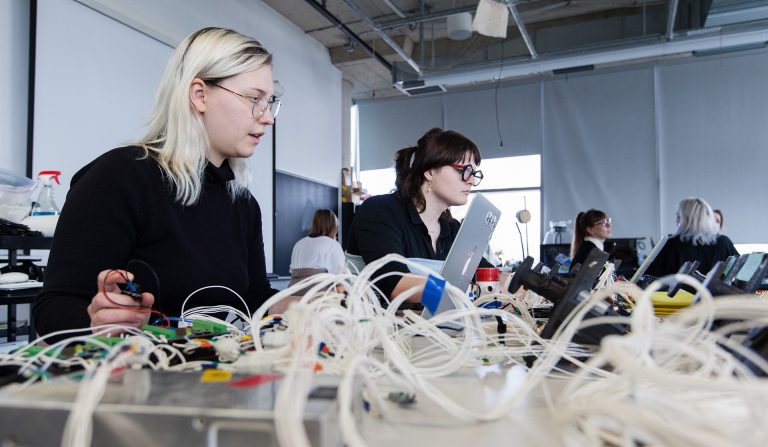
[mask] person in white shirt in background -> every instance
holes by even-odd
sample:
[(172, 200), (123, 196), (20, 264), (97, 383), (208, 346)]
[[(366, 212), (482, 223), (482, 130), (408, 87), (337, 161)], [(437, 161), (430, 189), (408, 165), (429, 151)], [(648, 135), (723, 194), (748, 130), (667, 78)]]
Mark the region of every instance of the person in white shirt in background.
[(314, 274), (326, 272), (334, 274), (340, 273), (344, 270), (345, 258), (341, 246), (336, 239), (338, 231), (338, 219), (332, 211), (327, 209), (320, 209), (314, 212), (310, 234), (297, 242), (293, 249), (291, 258), (290, 269), (292, 279), (291, 284), (298, 280)]

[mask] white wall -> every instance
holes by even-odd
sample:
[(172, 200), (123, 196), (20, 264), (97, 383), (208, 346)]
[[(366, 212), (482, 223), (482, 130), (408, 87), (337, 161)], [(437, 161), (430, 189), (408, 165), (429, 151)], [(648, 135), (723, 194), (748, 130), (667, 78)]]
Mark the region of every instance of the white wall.
[[(146, 30), (153, 34), (165, 34), (170, 39), (180, 39), (200, 28), (207, 26), (219, 26), (231, 28), (259, 39), (274, 56), (274, 78), (280, 82), (285, 91), (277, 129), (278, 150), (276, 164), (279, 170), (335, 186), (339, 184), (341, 161), (341, 72), (331, 64), (327, 49), (260, 0), (167, 0), (160, 2), (153, 0), (86, 0), (102, 10), (115, 10), (113, 14), (152, 28)], [(253, 175), (267, 175), (271, 169), (256, 167)], [(265, 152), (272, 141), (265, 140), (261, 144)], [(259, 191), (253, 191), (260, 203), (265, 203), (258, 195)]]
[(58, 206), (63, 206), (72, 176), (86, 164), (108, 150), (125, 144), (141, 136), (151, 111), (155, 92), (167, 61), (173, 51), (171, 47), (136, 31), (94, 10), (73, 1), (42, 0), (38, 2), (35, 77), (35, 95), (33, 173), (43, 170), (62, 170), (61, 186), (56, 188), (56, 199)]
[(0, 168), (9, 170), (18, 175), (26, 175), (27, 115), (29, 33), (29, 0), (0, 1), (0, 93), (3, 98), (0, 102)]

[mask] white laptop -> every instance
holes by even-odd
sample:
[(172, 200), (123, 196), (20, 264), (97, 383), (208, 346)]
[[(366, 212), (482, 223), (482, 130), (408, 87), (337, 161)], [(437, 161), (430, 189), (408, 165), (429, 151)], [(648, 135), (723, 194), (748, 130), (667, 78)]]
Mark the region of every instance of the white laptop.
[(632, 277), (630, 281), (631, 282), (636, 284), (645, 273), (650, 266), (656, 258), (665, 245), (670, 236), (664, 235), (658, 242)]
[[(477, 194), (470, 206), (467, 213), (440, 272), (441, 276), (449, 283), (461, 290), (467, 290), (486, 249), (500, 217), (500, 210), (481, 194)], [(437, 314), (454, 308), (453, 302), (449, 299), (435, 296), (422, 297), (424, 308), (423, 317), (428, 318)]]

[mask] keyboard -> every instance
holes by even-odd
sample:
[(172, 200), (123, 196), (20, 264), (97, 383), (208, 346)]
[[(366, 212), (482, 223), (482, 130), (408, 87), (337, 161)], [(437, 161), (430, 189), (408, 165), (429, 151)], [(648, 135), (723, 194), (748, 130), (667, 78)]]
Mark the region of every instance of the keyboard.
[(20, 224), (4, 219), (0, 218), (0, 236), (34, 236), (41, 237), (42, 233), (38, 231), (33, 231), (29, 229), (26, 225)]

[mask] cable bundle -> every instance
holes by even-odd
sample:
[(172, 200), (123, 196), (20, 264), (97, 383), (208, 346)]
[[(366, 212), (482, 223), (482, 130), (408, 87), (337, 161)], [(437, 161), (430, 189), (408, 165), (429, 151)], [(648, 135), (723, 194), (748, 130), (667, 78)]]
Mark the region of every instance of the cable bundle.
[[(131, 328), (98, 328), (99, 334), (120, 329), (130, 334), (122, 345), (101, 347), (108, 353), (102, 360), (59, 359), (56, 355), (64, 344), (55, 344), (28, 358), (17, 354), (5, 357), (1, 363), (22, 365), (25, 370), (43, 371), (52, 364), (82, 366), (88, 372), (68, 422), (65, 445), (86, 445), (90, 438), (90, 419), (111, 371), (121, 366), (142, 365), (155, 369), (184, 370), (200, 368), (200, 362), (186, 362), (182, 354), (211, 343), (219, 355), (220, 367), (250, 373), (265, 362), (284, 374), (275, 403), (276, 430), (281, 446), (309, 446), (302, 418), (316, 373), (340, 377), (338, 395), (340, 430), (347, 446), (366, 445), (355, 423), (355, 412), (364, 405), (381, 417), (392, 419), (386, 390), (398, 390), (399, 403), (419, 412), (419, 401), (429, 400), (455, 420), (467, 423), (497, 420), (506, 416), (528, 397), (544, 393), (552, 426), (565, 445), (613, 444), (618, 445), (759, 445), (768, 435), (763, 423), (768, 402), (768, 382), (757, 378), (740, 360), (744, 357), (768, 373), (768, 362), (734, 341), (741, 332), (768, 323), (768, 305), (757, 297), (732, 297), (715, 299), (691, 277), (679, 276), (672, 278), (700, 289), (701, 302), (662, 321), (654, 315), (650, 295), (664, 284), (658, 281), (644, 291), (629, 283), (613, 283), (582, 299), (549, 340), (539, 337), (528, 309), (541, 298), (527, 293), (520, 297), (501, 292), (474, 303), (460, 290), (447, 284), (443, 298), (452, 300), (455, 309), (426, 319), (414, 311), (395, 312), (400, 304), (419, 291), (412, 288), (383, 306), (374, 285), (374, 273), (389, 261), (402, 262), (420, 274), (434, 273), (401, 257), (390, 255), (366, 266), (359, 274), (322, 274), (311, 277), (273, 296), (250, 316), (241, 313), (245, 328), (227, 325), (230, 334), (211, 341), (190, 339), (172, 346), (157, 337)], [(480, 411), (455, 399), (440, 386), (441, 380), (463, 370), (490, 364), (505, 366), (510, 384), (491, 407)], [(626, 325), (628, 334), (605, 337), (598, 352), (571, 342), (583, 328), (607, 323)], [(603, 308), (607, 297), (629, 294), (637, 298), (631, 317), (607, 316), (584, 319), (593, 309)], [(182, 312), (182, 321), (197, 319), (221, 322), (209, 314), (229, 310), (221, 307), (199, 307)], [(309, 289), (280, 316), (265, 316), (271, 306), (286, 302), (294, 292)], [(570, 377), (563, 390), (552, 398), (547, 397), (550, 377)], [(439, 329), (449, 323), (464, 328), (460, 333)], [(523, 359), (532, 356), (537, 359), (529, 369)], [(498, 333), (499, 320), (504, 323), (505, 332)], [(46, 377), (32, 375), (28, 382)], [(177, 355), (182, 362), (170, 366)], [(99, 340), (80, 336), (76, 340)]]

